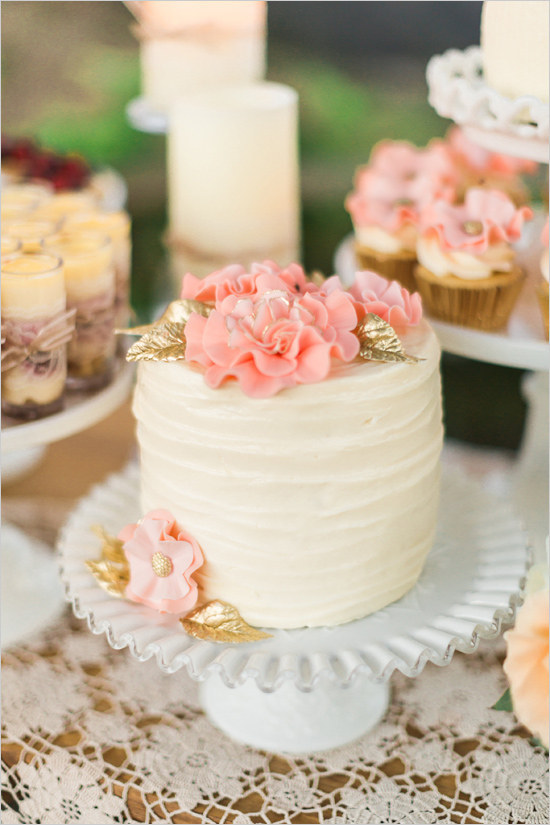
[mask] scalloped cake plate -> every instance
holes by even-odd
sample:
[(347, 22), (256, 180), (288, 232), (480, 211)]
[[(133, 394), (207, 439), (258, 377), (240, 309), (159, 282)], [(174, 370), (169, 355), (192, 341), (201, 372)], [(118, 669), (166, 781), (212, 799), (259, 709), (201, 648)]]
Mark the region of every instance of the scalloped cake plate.
[(512, 622), (519, 603), (528, 562), (527, 538), (518, 520), (511, 513), (509, 503), (495, 498), (461, 473), (444, 470), (437, 537), (418, 584), (404, 598), (365, 618), (336, 627), (273, 631), (270, 639), (238, 645), (198, 641), (185, 634), (175, 617), (107, 595), (87, 570), (84, 561), (98, 556), (98, 541), (90, 526), (100, 524), (115, 535), (122, 526), (139, 518), (139, 469), (131, 464), (124, 471), (109, 478), (79, 502), (60, 534), (59, 547), (62, 580), (76, 616), (87, 620), (90, 629), (97, 634), (105, 633), (109, 643), (115, 650), (127, 647), (140, 662), (155, 657), (160, 668), (169, 674), (185, 667), (193, 679), (203, 682), (216, 673), (225, 686), (234, 688), (251, 679), (265, 693), (276, 691), (289, 682), (306, 693), (322, 682), (347, 688), (361, 675), (374, 682), (385, 682), (396, 669), (408, 676), (417, 676), (429, 660), (438, 665), (448, 665), (455, 651), (473, 652), (481, 639), (498, 636), (504, 624)]

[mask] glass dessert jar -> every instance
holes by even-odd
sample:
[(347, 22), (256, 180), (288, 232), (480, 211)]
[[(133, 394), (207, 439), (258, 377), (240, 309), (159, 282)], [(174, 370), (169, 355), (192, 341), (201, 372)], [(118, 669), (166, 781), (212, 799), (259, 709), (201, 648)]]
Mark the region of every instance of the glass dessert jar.
[(68, 308), (76, 310), (75, 333), (68, 347), (68, 370), (67, 385), (69, 389), (83, 390), (96, 389), (106, 385), (111, 379), (116, 344), (114, 330), (115, 275), (113, 259), (113, 245), (107, 235), (95, 232), (62, 232), (48, 239), (44, 248), (63, 259)]
[(67, 369), (67, 346), (74, 329), (74, 313), (66, 311), (66, 298), (62, 259), (51, 254), (15, 254), (2, 259), (1, 300), (2, 332), (2, 412), (8, 415), (28, 419), (37, 419), (62, 409)]

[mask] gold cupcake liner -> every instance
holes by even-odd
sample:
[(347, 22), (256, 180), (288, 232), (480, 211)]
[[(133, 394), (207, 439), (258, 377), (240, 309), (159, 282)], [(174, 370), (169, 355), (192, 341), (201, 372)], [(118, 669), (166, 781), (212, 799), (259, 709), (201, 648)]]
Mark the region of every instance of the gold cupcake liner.
[(409, 251), (403, 251), (393, 254), (383, 253), (356, 243), (355, 252), (358, 264), (361, 269), (373, 270), (387, 279), (397, 281), (410, 292), (416, 291), (417, 287), (414, 271), (417, 262), (415, 252)]
[(507, 322), (520, 291), (525, 276), (519, 266), (507, 273), (499, 273), (483, 279), (474, 281), (467, 281), (451, 275), (438, 277), (419, 264), (415, 271), (418, 288), (425, 308), (432, 317), (447, 322), (481, 330), (492, 331), (502, 328)]
[(549, 285), (546, 281), (542, 281), (537, 288), (537, 297), (539, 302), (540, 308), (545, 330), (546, 339), (549, 340)]

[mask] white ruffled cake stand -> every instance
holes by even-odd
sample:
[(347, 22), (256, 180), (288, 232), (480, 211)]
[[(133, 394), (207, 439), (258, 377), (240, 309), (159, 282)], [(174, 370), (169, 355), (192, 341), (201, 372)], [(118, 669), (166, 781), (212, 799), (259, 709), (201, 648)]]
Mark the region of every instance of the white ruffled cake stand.
[(395, 669), (411, 677), (418, 675), (429, 660), (441, 666), (450, 664), (455, 651), (474, 652), (480, 639), (498, 636), (503, 626), (513, 621), (521, 596), (529, 556), (526, 535), (506, 502), (493, 497), (466, 476), (450, 470), (444, 472), (437, 537), (418, 584), (401, 600), (365, 618), (336, 627), (269, 631), (273, 637), (261, 641), (234, 645), (194, 640), (181, 629), (177, 617), (108, 595), (88, 572), (84, 561), (98, 556), (99, 545), (90, 528), (98, 523), (115, 535), (123, 525), (139, 519), (139, 469), (130, 464), (124, 472), (114, 475), (81, 500), (60, 534), (59, 547), (62, 580), (76, 616), (85, 619), (95, 634), (105, 633), (113, 649), (128, 648), (140, 662), (155, 657), (161, 670), (171, 674), (185, 667), (193, 679), (201, 682), (201, 702), (211, 721), (232, 738), (265, 750), (297, 753), (336, 747), (360, 737), (381, 719), (389, 703), (388, 680)]
[[(47, 547), (18, 528), (2, 521), (2, 566), (1, 609), (2, 647), (12, 645), (51, 621), (60, 613), (64, 605), (63, 592), (60, 586), (57, 563)], [(22, 422), (2, 415), (2, 482), (13, 481), (31, 471), (40, 460), (47, 445), (77, 433), (100, 421), (120, 406), (129, 395), (132, 387), (134, 374), (133, 366), (119, 358), (112, 382), (104, 388), (92, 393), (75, 393), (68, 396), (65, 409), (53, 415), (34, 421)]]

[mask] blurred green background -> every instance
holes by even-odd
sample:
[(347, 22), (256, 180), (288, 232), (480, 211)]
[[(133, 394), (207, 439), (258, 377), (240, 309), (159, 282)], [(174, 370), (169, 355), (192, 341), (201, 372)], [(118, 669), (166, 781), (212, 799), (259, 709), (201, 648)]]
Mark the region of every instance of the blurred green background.
[[(303, 261), (306, 268), (331, 273), (334, 250), (352, 228), (343, 206), (356, 166), (367, 161), (372, 144), (383, 138), (408, 139), (419, 145), (444, 134), (448, 126), (428, 105), (424, 75), (427, 58), (434, 52), (478, 42), (480, 3), (394, 2), (269, 2), (268, 77), (295, 87), (300, 96)], [(165, 138), (133, 131), (125, 118), (125, 105), (140, 92), (139, 50), (131, 31), (132, 18), (122, 2), (34, 2), (11, 0), (2, 3), (2, 130), (10, 136), (30, 136), (52, 149), (82, 153), (93, 165), (114, 167), (126, 178), (129, 190), (128, 208), (133, 219), (133, 303), (139, 317), (144, 320), (167, 289), (167, 270), (162, 238), (165, 227)], [(447, 434), (465, 441), (516, 449), (523, 429), (524, 406), (519, 387), (522, 372), (444, 355), (442, 363)]]

